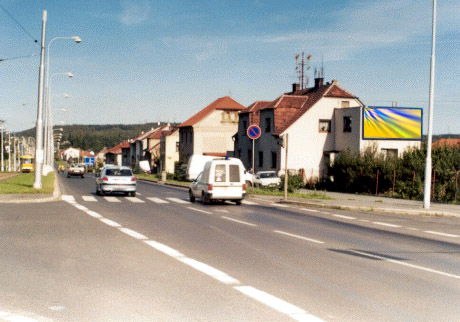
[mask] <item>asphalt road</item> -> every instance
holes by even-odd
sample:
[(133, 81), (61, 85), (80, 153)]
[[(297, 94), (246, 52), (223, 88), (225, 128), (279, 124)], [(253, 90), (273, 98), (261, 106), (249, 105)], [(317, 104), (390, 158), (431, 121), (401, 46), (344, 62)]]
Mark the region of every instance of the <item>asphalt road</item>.
[(96, 196), (94, 178), (67, 178), (60, 176), (64, 201), (26, 205), (2, 204), (0, 209), (0, 321), (97, 321), (404, 321), (460, 321), (460, 220), (455, 218), (421, 217), (280, 206), (269, 199), (251, 199), (240, 207), (230, 203), (205, 206), (188, 202), (186, 190), (139, 181), (137, 198)]

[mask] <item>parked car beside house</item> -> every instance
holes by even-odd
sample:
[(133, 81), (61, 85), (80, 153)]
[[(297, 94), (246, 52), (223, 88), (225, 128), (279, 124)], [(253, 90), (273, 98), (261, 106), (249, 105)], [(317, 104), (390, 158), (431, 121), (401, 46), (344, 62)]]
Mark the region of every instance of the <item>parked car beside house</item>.
[(276, 171), (259, 171), (261, 172), (257, 172), (254, 178), (254, 185), (255, 187), (266, 186), (264, 187), (272, 186), (276, 186), (280, 185), (281, 181), (281, 180)]

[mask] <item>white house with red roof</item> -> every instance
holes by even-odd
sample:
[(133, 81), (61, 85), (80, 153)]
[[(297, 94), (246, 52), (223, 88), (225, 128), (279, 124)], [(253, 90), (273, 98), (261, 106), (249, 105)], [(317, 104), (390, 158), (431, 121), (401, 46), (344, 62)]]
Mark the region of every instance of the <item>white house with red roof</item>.
[(254, 142), (254, 172), (272, 170), (284, 173), (285, 165), (285, 149), (281, 144), (284, 138), (288, 137), (288, 158), (287, 166), (289, 170), (303, 175), (304, 179), (315, 180), (326, 176), (328, 167), (339, 152), (349, 148), (354, 151), (360, 151), (371, 145), (376, 145), (379, 152), (386, 152), (390, 154), (399, 154), (409, 147), (420, 147), (420, 141), (386, 140), (362, 140), (362, 109), (364, 105), (359, 98), (340, 87), (335, 79), (330, 83), (323, 84), (323, 78), (315, 78), (315, 87), (299, 90), (295, 85), (292, 92), (284, 94), (271, 102), (260, 102), (254, 107), (257, 102), (249, 107), (247, 112), (240, 113), (238, 133), (234, 135), (235, 145), (235, 156), (240, 158), (247, 169), (252, 169), (252, 141), (247, 137), (246, 130), (249, 125), (256, 124), (260, 126), (262, 133), (261, 137)]
[(207, 106), (178, 126), (179, 128), (179, 152), (181, 161), (187, 162), (190, 156), (194, 154), (223, 156), (227, 155), (228, 151), (233, 151), (234, 145), (232, 138), (233, 134), (237, 131), (239, 113), (247, 109), (245, 107), (230, 97), (226, 96), (218, 99)]

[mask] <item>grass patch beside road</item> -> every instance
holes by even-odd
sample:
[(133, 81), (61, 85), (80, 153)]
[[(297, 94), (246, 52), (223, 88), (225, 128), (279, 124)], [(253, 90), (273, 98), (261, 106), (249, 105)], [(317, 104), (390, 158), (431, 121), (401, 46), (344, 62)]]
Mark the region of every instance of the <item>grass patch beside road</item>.
[(54, 191), (54, 182), (55, 176), (53, 172), (52, 172), (45, 176), (42, 177), (42, 189), (33, 189), (34, 179), (34, 173), (22, 173), (15, 176), (9, 179), (0, 182), (0, 194), (52, 194)]

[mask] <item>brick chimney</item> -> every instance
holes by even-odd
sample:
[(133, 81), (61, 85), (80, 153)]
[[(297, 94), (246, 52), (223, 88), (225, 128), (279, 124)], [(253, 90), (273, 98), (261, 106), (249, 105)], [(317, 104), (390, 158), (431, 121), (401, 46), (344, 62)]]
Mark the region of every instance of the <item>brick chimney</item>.
[(300, 84), (297, 83), (293, 83), (292, 86), (292, 92), (294, 93), (298, 91), (299, 89), (300, 91)]
[(323, 86), (324, 78), (320, 77), (316, 78), (315, 79), (315, 88), (319, 88), (319, 87)]

